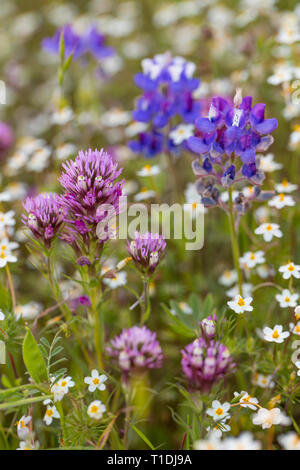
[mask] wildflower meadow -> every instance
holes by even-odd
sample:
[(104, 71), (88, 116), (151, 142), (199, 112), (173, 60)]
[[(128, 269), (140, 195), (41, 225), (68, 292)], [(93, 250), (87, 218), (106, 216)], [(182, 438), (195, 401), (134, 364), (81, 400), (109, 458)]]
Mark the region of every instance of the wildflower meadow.
[(300, 450), (300, 212), (298, 208), (300, 177), (300, 3), (294, 0), (32, 0), (1, 0), (0, 11), (0, 450), (67, 450), (150, 451), (255, 450)]

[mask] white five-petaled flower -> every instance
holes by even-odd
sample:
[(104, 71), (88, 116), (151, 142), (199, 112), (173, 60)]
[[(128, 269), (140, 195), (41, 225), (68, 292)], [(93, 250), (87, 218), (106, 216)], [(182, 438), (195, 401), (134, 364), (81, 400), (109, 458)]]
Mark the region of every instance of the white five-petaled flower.
[(264, 223), (255, 229), (255, 234), (259, 235), (263, 235), (264, 241), (269, 242), (275, 237), (281, 238), (282, 237), (282, 233), (278, 224), (272, 223)]
[(248, 408), (252, 410), (257, 410), (257, 406), (254, 405), (258, 404), (258, 399), (249, 395), (247, 391), (241, 391), (240, 393), (238, 392), (234, 392), (234, 397), (240, 397), (239, 399), (239, 403), (241, 407), (246, 408)]
[(230, 403), (226, 402), (222, 404), (218, 400), (214, 400), (212, 403), (212, 408), (207, 409), (207, 414), (212, 417), (214, 421), (218, 421), (227, 419), (230, 416), (228, 412), (230, 408)]
[(3, 314), (2, 310), (0, 310), (0, 321), (4, 321), (5, 317), (4, 312)]
[(15, 212), (12, 210), (5, 213), (1, 212), (0, 213), (0, 230), (1, 232), (4, 228), (9, 227), (15, 225), (15, 220), (14, 218)]
[(158, 175), (161, 171), (159, 165), (152, 165), (146, 164), (141, 170), (137, 171), (137, 175), (142, 177), (146, 177)]
[(252, 252), (245, 252), (242, 257), (241, 256), (239, 260), (242, 267), (245, 266), (245, 267), (250, 269), (256, 266), (256, 265), (265, 263), (264, 251), (258, 250), (260, 251)]
[(285, 451), (286, 450), (300, 450), (300, 438), (296, 432), (292, 431), (291, 431), (286, 434), (282, 434), (278, 436), (278, 441)]
[(235, 313), (240, 314), (245, 313), (243, 312), (249, 311), (249, 312), (253, 310), (253, 308), (251, 305), (252, 299), (253, 301), (252, 297), (243, 298), (242, 296), (238, 295), (231, 301), (228, 301), (227, 304)]
[(275, 161), (274, 160), (274, 155), (271, 153), (266, 154), (268, 155), (262, 156), (264, 155), (259, 156), (259, 170), (263, 171), (264, 172), (272, 172), (276, 170), (278, 170), (282, 168), (282, 164), (278, 163)]
[(219, 278), (219, 283), (227, 287), (228, 287), (237, 281), (237, 274), (235, 270), (225, 270), (221, 276)]
[(107, 376), (103, 374), (99, 375), (99, 372), (95, 369), (94, 368), (91, 372), (91, 376), (90, 377), (86, 377), (84, 378), (84, 382), (89, 385), (88, 389), (90, 392), (94, 392), (97, 389), (101, 391), (105, 390), (106, 388), (105, 384), (103, 383), (107, 380)]
[(17, 261), (17, 257), (12, 254), (12, 250), (18, 247), (18, 243), (14, 242), (9, 242), (8, 238), (3, 238), (0, 242), (0, 268), (1, 268), (5, 267), (8, 262), (15, 262)]
[(269, 342), (281, 343), (291, 334), (287, 331), (283, 331), (283, 326), (281, 325), (275, 325), (273, 329), (268, 327), (263, 328), (264, 339)]
[(251, 433), (249, 432), (243, 432), (243, 433), (236, 437), (231, 436), (221, 441), (221, 446), (220, 450), (260, 450), (261, 448), (261, 442), (254, 439)]
[(253, 418), (253, 424), (262, 426), (262, 429), (267, 429), (274, 425), (282, 424), (282, 423), (284, 416), (279, 408), (274, 408), (270, 409), (260, 408)]
[(170, 138), (174, 143), (175, 145), (179, 145), (184, 141), (193, 136), (194, 132), (194, 125), (192, 124), (180, 124), (170, 132)]
[(51, 118), (51, 120), (52, 124), (63, 125), (67, 124), (69, 122), (73, 119), (74, 115), (72, 109), (67, 107), (65, 107), (61, 109), (54, 112)]
[(52, 422), (52, 421), (55, 417), (56, 419), (60, 418), (60, 416), (55, 406), (53, 405), (48, 405), (43, 419), (45, 423), (45, 424), (49, 426)]
[(22, 440), (26, 440), (27, 438), (30, 434), (30, 430), (28, 426), (32, 418), (29, 416), (23, 415), (20, 419), (17, 424), (17, 429), (18, 437)]
[(284, 179), (283, 181), (275, 186), (276, 191), (279, 193), (290, 193), (298, 189), (298, 185), (294, 184), (291, 183)]
[(61, 379), (54, 383), (53, 384), (51, 388), (51, 391), (54, 395), (54, 402), (61, 401), (65, 394), (69, 393), (69, 388), (73, 387), (75, 384), (71, 377), (67, 375), (67, 377)]
[(291, 323), (290, 325), (290, 329), (293, 334), (300, 335), (300, 321), (299, 321), (295, 324)]
[(290, 196), (283, 193), (280, 193), (272, 198), (268, 203), (268, 204), (270, 207), (274, 207), (278, 209), (281, 209), (286, 206), (293, 206), (296, 204), (295, 203), (294, 199)]
[(126, 285), (127, 281), (127, 274), (125, 271), (121, 271), (119, 272), (115, 272), (113, 277), (108, 277), (103, 279), (103, 283), (107, 285), (109, 288), (114, 289), (115, 289), (121, 286)]
[[(253, 289), (253, 285), (249, 283), (243, 283), (242, 286), (242, 291), (244, 296), (246, 297), (250, 297)], [(238, 285), (234, 285), (232, 288), (227, 291), (226, 290), (226, 295), (230, 298), (232, 299), (239, 294), (239, 287)]]
[(91, 402), (89, 406), (88, 407), (87, 412), (90, 417), (96, 420), (100, 420), (102, 418), (103, 414), (106, 410), (106, 408), (104, 404), (102, 404), (102, 402), (98, 400), (94, 400), (96, 401)]
[(278, 302), (279, 302), (281, 308), (290, 307), (296, 307), (297, 303), (297, 299), (299, 298), (299, 294), (296, 293), (292, 294), (288, 289), (284, 289), (281, 294), (277, 294), (275, 297)]
[(292, 262), (288, 262), (287, 264), (282, 266), (279, 268), (279, 272), (281, 272), (283, 276), (283, 279), (290, 279), (291, 276), (297, 278), (295, 279), (299, 279), (300, 277), (300, 265), (296, 265)]

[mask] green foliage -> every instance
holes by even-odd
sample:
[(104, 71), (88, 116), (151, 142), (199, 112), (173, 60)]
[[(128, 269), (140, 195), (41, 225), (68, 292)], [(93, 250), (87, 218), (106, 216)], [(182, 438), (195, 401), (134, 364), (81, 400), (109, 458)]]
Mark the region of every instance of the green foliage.
[(29, 328), (27, 328), (27, 332), (24, 339), (22, 351), (23, 351), (23, 359), (28, 372), (33, 379), (37, 383), (42, 383), (48, 381), (49, 376), (43, 356), (33, 335)]

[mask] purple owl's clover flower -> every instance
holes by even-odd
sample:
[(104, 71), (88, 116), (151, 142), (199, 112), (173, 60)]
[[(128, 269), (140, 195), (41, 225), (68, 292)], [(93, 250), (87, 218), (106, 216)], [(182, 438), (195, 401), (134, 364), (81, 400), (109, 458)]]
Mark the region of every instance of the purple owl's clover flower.
[[(142, 61), (142, 67), (143, 71), (135, 76), (135, 84), (144, 91), (137, 101), (136, 109), (132, 112), (134, 121), (148, 124), (150, 128), (139, 134), (136, 141), (132, 140), (128, 144), (133, 152), (143, 154), (146, 158), (150, 158), (164, 151), (173, 152), (179, 151), (170, 137), (169, 128), (171, 121), (174, 117), (179, 117), (181, 123), (192, 124), (201, 111), (201, 103), (193, 98), (193, 92), (200, 85), (200, 80), (193, 77), (196, 67), (194, 63), (186, 61), (183, 57), (173, 57), (168, 53), (156, 55), (153, 59), (147, 58)], [(168, 128), (165, 133), (161, 132), (163, 128)]]
[(105, 242), (109, 237), (108, 233), (106, 238), (99, 239), (97, 235), (97, 226), (100, 221), (104, 223), (107, 218), (107, 209), (109, 206), (115, 215), (118, 215), (121, 209), (120, 201), (121, 203), (122, 190), (125, 180), (118, 182), (115, 181), (122, 171), (110, 155), (103, 150), (93, 150), (89, 149), (87, 152), (80, 151), (75, 160), (69, 160), (62, 165), (64, 171), (62, 173), (59, 180), (65, 191), (60, 198), (60, 205), (63, 210), (64, 222), (65, 222), (62, 239), (73, 246), (79, 256), (83, 254), (80, 247), (89, 245), (91, 241)]
[(4, 122), (0, 122), (0, 159), (4, 156), (7, 151), (11, 148), (13, 144), (14, 138), (13, 132), (11, 127), (5, 123)]
[(166, 247), (166, 243), (164, 239), (161, 235), (157, 234), (153, 234), (149, 232), (142, 234), (136, 232), (134, 240), (130, 241), (127, 241), (127, 248), (129, 253), (138, 269), (146, 276), (151, 276), (160, 262), (163, 256)]
[(263, 172), (258, 169), (258, 163), (257, 152), (264, 152), (273, 142), (273, 138), (270, 134), (278, 127), (277, 119), (265, 119), (265, 103), (259, 103), (252, 107), (252, 96), (242, 98), (241, 90), (237, 90), (233, 103), (222, 97), (213, 97), (207, 118), (200, 117), (194, 121), (197, 129), (196, 135), (188, 139), (187, 145), (190, 150), (201, 157), (195, 160), (192, 165), (194, 173), (198, 177), (197, 188), (202, 197), (202, 202), (207, 206), (219, 205), (219, 191), (216, 186), (227, 188), (233, 184), (243, 181), (248, 181), (255, 185), (261, 185), (264, 178)]
[(29, 227), (35, 238), (41, 241), (47, 249), (50, 247), (52, 241), (59, 231), (63, 222), (62, 211), (59, 204), (59, 198), (57, 194), (50, 194), (39, 195), (34, 198), (28, 197), (23, 204), (25, 210), (27, 214), (22, 214), (22, 222)]
[[(222, 344), (220, 342), (209, 339), (209, 334), (205, 334), (188, 345), (181, 351), (182, 355), (181, 366), (184, 373), (188, 379), (191, 388), (199, 390), (204, 393), (209, 393), (212, 387), (234, 370), (235, 365), (231, 356), (227, 348)], [(202, 325), (202, 329), (207, 329), (208, 324)], [(211, 330), (210, 333), (213, 334)]]
[(72, 53), (75, 60), (84, 56), (89, 53), (97, 60), (102, 60), (114, 54), (114, 49), (106, 45), (106, 37), (102, 34), (98, 32), (96, 27), (92, 26), (85, 35), (81, 36), (75, 33), (71, 25), (67, 24), (57, 30), (53, 37), (44, 38), (42, 42), (42, 48), (47, 52), (51, 54), (59, 55), (61, 35), (63, 34), (64, 42), (64, 54), (66, 60)]
[(144, 326), (141, 327), (135, 326), (128, 329), (123, 330), (121, 334), (113, 339), (107, 349), (108, 354), (113, 358), (117, 358), (118, 366), (122, 369), (124, 381), (127, 379), (130, 372), (145, 370), (145, 369), (160, 368), (162, 362), (163, 356), (161, 347), (157, 339), (156, 334)]

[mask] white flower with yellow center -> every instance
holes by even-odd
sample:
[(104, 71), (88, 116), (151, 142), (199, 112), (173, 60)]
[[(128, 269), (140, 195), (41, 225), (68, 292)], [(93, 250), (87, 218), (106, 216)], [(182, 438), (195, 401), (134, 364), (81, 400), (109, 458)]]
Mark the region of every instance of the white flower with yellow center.
[(228, 412), (230, 408), (230, 403), (226, 402), (222, 404), (217, 400), (212, 401), (212, 407), (207, 410), (207, 414), (212, 417), (214, 421), (218, 421), (226, 419), (228, 419), (230, 416)]
[(287, 331), (283, 331), (283, 326), (281, 325), (275, 325), (273, 329), (268, 327), (263, 328), (264, 339), (269, 342), (281, 343), (285, 342), (283, 341), (291, 334)]
[(274, 408), (269, 410), (264, 408), (262, 408), (258, 410), (258, 411), (254, 416), (252, 422), (253, 420), (253, 424), (262, 426), (262, 429), (268, 429), (272, 426), (274, 425), (283, 424), (282, 423), (284, 416), (279, 408)]
[(17, 319), (22, 318), (25, 320), (31, 320), (35, 319), (38, 314), (42, 311), (42, 305), (36, 302), (32, 301), (27, 304), (23, 305), (17, 305), (15, 309), (15, 314)]
[(61, 401), (65, 394), (69, 393), (69, 388), (73, 387), (75, 384), (71, 377), (67, 376), (68, 377), (62, 378), (56, 382), (51, 386), (51, 391), (54, 395), (54, 402)]
[(292, 307), (296, 307), (298, 298), (299, 298), (299, 294), (296, 293), (292, 294), (288, 289), (284, 289), (281, 294), (277, 294), (275, 297), (276, 299), (279, 303), (281, 308)]
[(134, 196), (134, 200), (137, 202), (144, 201), (142, 200), (147, 200), (151, 198), (154, 198), (156, 194), (154, 190), (151, 190), (146, 188), (142, 188), (141, 191)]
[(250, 269), (256, 266), (256, 265), (265, 263), (264, 251), (258, 250), (260, 251), (252, 252), (245, 252), (242, 257), (240, 257), (239, 261), (241, 266)]
[(276, 65), (274, 70), (274, 74), (269, 77), (268, 76), (267, 82), (272, 85), (278, 85), (285, 82), (289, 82), (292, 78), (293, 77), (292, 68), (288, 65), (282, 64), (278, 64), (280, 65)]
[(179, 145), (189, 138), (193, 136), (194, 134), (194, 125), (192, 124), (180, 124), (170, 132), (170, 138), (174, 143), (175, 145)]
[(152, 165), (146, 164), (141, 170), (137, 171), (137, 175), (141, 177), (148, 177), (158, 175), (161, 171), (159, 165)]
[[(246, 297), (250, 297), (253, 289), (253, 285), (249, 283), (243, 283), (242, 286), (243, 295)], [(239, 293), (239, 287), (237, 284), (230, 289), (226, 291), (226, 295), (230, 298), (232, 299), (238, 295)]]
[(282, 266), (279, 268), (279, 272), (282, 273), (283, 277), (283, 279), (289, 279), (292, 277), (299, 279), (300, 277), (300, 265), (296, 265), (292, 262), (288, 262), (287, 264)]
[(298, 185), (297, 184), (293, 184), (284, 179), (280, 184), (275, 185), (275, 188), (278, 193), (290, 193), (297, 190), (298, 189)]
[(285, 451), (286, 450), (300, 450), (300, 438), (296, 432), (292, 431), (291, 431), (286, 434), (282, 434), (278, 436), (278, 441)]
[(246, 408), (248, 408), (252, 410), (257, 410), (257, 406), (254, 405), (258, 404), (258, 399), (248, 394), (248, 392), (244, 391), (239, 392), (234, 392), (234, 397), (240, 397), (239, 399), (239, 403), (241, 407)]
[(290, 329), (293, 334), (300, 335), (300, 322), (295, 323), (297, 324), (291, 323), (290, 325)]
[(84, 382), (90, 386), (88, 388), (89, 392), (93, 392), (97, 389), (101, 391), (105, 390), (107, 388), (106, 387), (104, 383), (107, 379), (107, 376), (103, 374), (99, 375), (99, 372), (95, 369), (94, 368), (91, 372), (91, 376), (87, 377), (84, 378)]
[(60, 416), (55, 406), (53, 405), (48, 405), (46, 409), (46, 411), (43, 420), (47, 426), (51, 425), (52, 422), (54, 418), (59, 419), (60, 417)]
[(64, 125), (71, 121), (73, 119), (74, 115), (72, 109), (67, 107), (65, 107), (61, 109), (54, 112), (51, 118), (51, 119), (52, 124), (60, 125)]
[(242, 434), (236, 437), (231, 436), (223, 440), (221, 444), (221, 450), (249, 450), (251, 451), (256, 450), (260, 450), (262, 446), (261, 442), (253, 439), (253, 435), (249, 432), (243, 432)]
[(252, 299), (253, 301), (252, 297), (248, 297), (244, 298), (242, 296), (238, 295), (232, 301), (228, 301), (227, 304), (235, 313), (239, 314), (243, 314), (244, 312), (248, 312), (253, 311), (253, 307), (251, 305)]
[(3, 238), (0, 242), (0, 268), (5, 267), (7, 263), (13, 262), (17, 262), (17, 257), (12, 254), (12, 250), (18, 247), (18, 244), (14, 242), (9, 242), (7, 238)]
[(258, 386), (262, 388), (273, 388), (275, 384), (272, 380), (272, 376), (270, 375), (264, 376), (266, 375), (260, 374), (256, 372), (253, 376), (252, 381), (253, 384)]
[(19, 446), (16, 450), (24, 450), (22, 451), (29, 450), (34, 450), (35, 448), (30, 441), (20, 441)]
[(103, 279), (103, 283), (107, 285), (109, 288), (114, 289), (115, 289), (121, 286), (126, 285), (127, 281), (127, 273), (124, 271), (120, 271), (122, 272), (116, 272), (113, 278), (105, 278)]
[(263, 171), (264, 172), (272, 172), (276, 170), (278, 170), (282, 168), (282, 164), (278, 163), (274, 161), (274, 155), (271, 153), (266, 154), (268, 155), (262, 156), (264, 155), (259, 155), (259, 170)]
[(31, 421), (31, 416), (29, 416), (23, 415), (20, 419), (17, 424), (17, 429), (18, 437), (22, 440), (26, 440), (30, 434), (30, 430), (28, 426), (28, 425)]
[(281, 238), (283, 234), (282, 233), (278, 224), (274, 223), (263, 223), (258, 227), (256, 228), (254, 233), (258, 235), (263, 235), (264, 241), (269, 242), (275, 237)]
[[(190, 315), (193, 313), (192, 307), (191, 309), (190, 305), (185, 302), (182, 301), (181, 303), (180, 301), (178, 305), (183, 314)], [(176, 315), (176, 311), (175, 309), (171, 309), (170, 311), (172, 315)]]
[(102, 402), (98, 400), (94, 400), (96, 401), (91, 402), (89, 406), (88, 405), (87, 413), (90, 417), (96, 420), (100, 420), (102, 418), (103, 414), (106, 410), (106, 408), (104, 404), (102, 404)]
[(1, 231), (7, 227), (14, 226), (15, 224), (15, 220), (14, 218), (15, 212), (12, 210), (5, 213), (4, 212), (0, 212), (0, 231)]
[(281, 209), (284, 207), (289, 206), (291, 207), (295, 205), (295, 203), (294, 199), (290, 196), (283, 193), (280, 193), (272, 198), (268, 203), (268, 204), (270, 207), (274, 207), (280, 210)]
[(300, 306), (298, 305), (295, 309), (294, 311), (295, 315), (296, 321), (299, 321), (300, 319)]
[(219, 278), (219, 283), (224, 286), (228, 287), (234, 283), (237, 282), (237, 274), (235, 270), (225, 270), (221, 276)]

